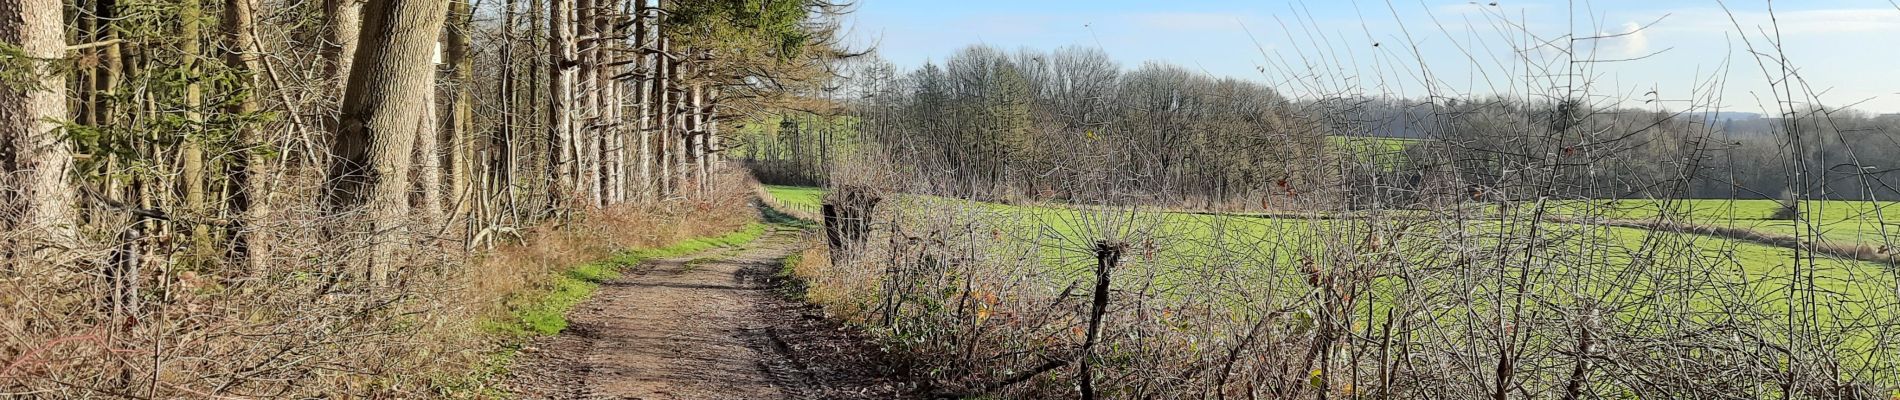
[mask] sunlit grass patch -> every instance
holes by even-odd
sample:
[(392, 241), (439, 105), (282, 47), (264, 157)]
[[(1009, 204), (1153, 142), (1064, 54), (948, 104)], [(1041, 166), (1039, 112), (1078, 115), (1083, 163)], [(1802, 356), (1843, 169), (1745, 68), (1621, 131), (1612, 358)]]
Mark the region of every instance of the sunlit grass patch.
[(779, 204), (789, 209), (790, 212), (801, 212), (816, 215), (821, 205), (824, 189), (813, 187), (770, 185), (764, 185), (768, 196)]
[(666, 258), (695, 253), (718, 247), (736, 247), (756, 239), (765, 232), (765, 224), (753, 223), (738, 231), (716, 237), (692, 239), (662, 248), (630, 250), (601, 261), (587, 263), (564, 272), (549, 283), (545, 290), (524, 294), (510, 301), (510, 318), (491, 320), (485, 325), (491, 331), (512, 336), (556, 335), (568, 326), (567, 312), (597, 291), (601, 283), (618, 278), (623, 270), (653, 259)]

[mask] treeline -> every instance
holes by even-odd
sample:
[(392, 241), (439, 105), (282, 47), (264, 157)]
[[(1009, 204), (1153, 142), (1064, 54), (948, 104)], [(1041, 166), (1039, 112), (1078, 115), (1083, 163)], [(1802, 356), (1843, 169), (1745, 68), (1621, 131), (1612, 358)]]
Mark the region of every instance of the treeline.
[[(140, 342), (106, 342), (110, 347), (143, 348), (177, 337), (227, 337), (234, 327), (152, 322), (186, 303), (181, 286), (229, 296), (304, 296), (348, 313), (391, 312), (411, 305), (429, 287), (442, 288), (482, 250), (521, 239), (533, 227), (559, 226), (613, 208), (704, 210), (727, 151), (731, 121), (798, 103), (830, 76), (826, 65), (848, 55), (835, 38), (841, 5), (822, 0), (503, 0), (278, 1), (274, 0), (0, 0), (0, 281), (7, 298), (34, 292), (36, 301), (0, 302), (7, 337), (0, 359), (46, 363), (21, 357), (45, 342), (98, 326), (105, 333), (173, 334)], [(71, 382), (53, 368), (48, 381), (0, 381), (0, 387), (106, 388), (142, 379), (138, 374)], [(302, 316), (258, 311), (243, 323)], [(355, 340), (378, 340), (370, 334), (310, 328)], [(395, 313), (354, 320), (385, 322), (400, 335)], [(208, 354), (167, 353), (172, 356), (219, 360)], [(231, 378), (236, 387), (268, 384)], [(143, 394), (165, 398), (187, 391)]]
[(1388, 181), (1413, 199), (1464, 195), (1476, 200), (1522, 200), (1542, 195), (1575, 198), (1645, 198), (1889, 200), (1900, 196), (1888, 168), (1875, 161), (1900, 155), (1900, 146), (1891, 139), (1900, 132), (1900, 116), (1874, 116), (1860, 111), (1807, 108), (1793, 115), (1740, 123), (1713, 120), (1716, 111), (1704, 109), (1675, 111), (1594, 105), (1580, 101), (1533, 102), (1493, 97), (1460, 102), (1378, 101), (1346, 114), (1392, 132), (1407, 132), (1423, 140), (1413, 141), (1382, 169)]
[(1816, 199), (1887, 200), (1900, 199), (1900, 176), (1895, 176), (1896, 166), (1887, 160), (1900, 159), (1900, 114), (1874, 115), (1860, 111), (1811, 108), (1798, 113), (1764, 121), (1770, 126), (1766, 135), (1749, 135), (1747, 130), (1724, 131), (1716, 138), (1708, 167), (1698, 173), (1699, 181), (1691, 188), (1690, 196), (1705, 198), (1724, 198), (1725, 193), (1734, 192), (1736, 198), (1752, 197), (1782, 199), (1795, 197)]
[[(831, 147), (875, 146), (877, 155), (890, 157), (889, 166), (927, 178), (932, 192), (995, 200), (1072, 199), (1094, 195), (1079, 192), (1107, 179), (1123, 182), (1127, 193), (1150, 193), (1156, 201), (1222, 202), (1286, 192), (1279, 187), (1320, 181), (1311, 159), (1323, 158), (1324, 137), (1308, 119), (1294, 114), (1292, 104), (1265, 85), (1237, 79), (1217, 79), (1177, 66), (1153, 63), (1127, 71), (1099, 49), (1069, 46), (1052, 52), (1025, 50), (1012, 53), (980, 46), (967, 48), (944, 60), (905, 73), (879, 61), (858, 62), (845, 70), (852, 79), (831, 94), (849, 107), (849, 124), (793, 123), (775, 131), (796, 127), (800, 133), (843, 129), (826, 137), (858, 138), (850, 145), (820, 147), (830, 162), (840, 158)], [(793, 137), (781, 134), (754, 140), (783, 148), (802, 146), (780, 144)], [(765, 152), (773, 158), (793, 155)]]
[(1722, 114), (1712, 107), (1695, 106), (1682, 111), (1631, 107), (1613, 100), (1557, 93), (1534, 100), (1499, 96), (1418, 100), (1349, 94), (1288, 96), (1279, 89), (1249, 80), (1217, 77), (1161, 62), (1125, 69), (1100, 50), (1083, 47), (1009, 52), (986, 46), (974, 46), (906, 72), (874, 59), (845, 69), (852, 80), (828, 93), (848, 106), (846, 119), (790, 118), (746, 122), (746, 155), (760, 170), (793, 183), (820, 182), (841, 154), (856, 154), (857, 146), (870, 145), (895, 168), (908, 168), (931, 181), (931, 191), (992, 200), (1077, 200), (1077, 189), (1117, 180), (1116, 190), (1142, 203), (1232, 209), (1336, 207), (1420, 207), (1464, 201), (1490, 201), (1539, 197), (1604, 198), (1890, 199), (1899, 196), (1878, 160), (1900, 155), (1891, 135), (1900, 132), (1900, 116), (1872, 116), (1857, 111), (1810, 108), (1798, 114), (1744, 123), (1717, 120)]

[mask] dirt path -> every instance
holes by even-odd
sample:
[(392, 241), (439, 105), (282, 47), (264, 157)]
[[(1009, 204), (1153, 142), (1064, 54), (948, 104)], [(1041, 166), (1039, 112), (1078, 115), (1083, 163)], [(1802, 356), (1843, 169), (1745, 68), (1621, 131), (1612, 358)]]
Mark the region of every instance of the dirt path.
[(897, 368), (861, 336), (824, 317), (815, 307), (779, 294), (773, 275), (779, 260), (797, 249), (797, 230), (774, 230), (744, 248), (715, 250), (689, 256), (649, 262), (604, 285), (595, 296), (572, 311), (570, 327), (560, 335), (529, 345), (514, 368), (513, 387), (522, 398), (580, 399), (880, 399), (912, 397)]

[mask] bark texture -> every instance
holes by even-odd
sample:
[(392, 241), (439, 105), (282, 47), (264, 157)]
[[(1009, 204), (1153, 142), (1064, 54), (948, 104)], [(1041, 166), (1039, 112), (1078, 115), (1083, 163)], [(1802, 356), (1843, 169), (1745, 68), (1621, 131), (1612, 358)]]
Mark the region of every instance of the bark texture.
[(476, 141), (472, 119), (473, 99), (471, 93), (474, 86), (469, 36), (472, 28), (472, 17), (469, 0), (450, 0), (449, 25), (445, 42), (446, 61), (452, 70), (451, 75), (455, 85), (448, 125), (446, 141), (450, 149), (449, 199), (451, 208), (447, 223), (452, 224), (467, 219), (475, 200), (473, 188), (475, 162), (474, 149)]
[(573, 39), (574, 5), (568, 1), (551, 1), (549, 9), (549, 47), (554, 50), (549, 52), (549, 93), (548, 112), (550, 132), (549, 137), (549, 150), (550, 196), (556, 209), (562, 208), (573, 196), (572, 190), (577, 187), (574, 162), (575, 128), (573, 123), (574, 85), (576, 77), (576, 66), (577, 50)]
[(363, 235), (369, 242), (368, 259), (360, 262), (372, 282), (386, 282), (390, 267), (400, 262), (402, 244), (396, 238), (406, 237), (408, 174), (416, 133), (433, 106), (429, 103), (433, 82), (432, 56), (445, 16), (446, 0), (390, 0), (371, 3), (365, 10), (363, 28), (346, 92), (340, 125), (331, 148), (332, 164), (326, 183), (326, 208), (331, 214), (349, 217), (360, 215), (368, 222), (352, 235)]
[(358, 45), (363, 21), (364, 0), (324, 0), (326, 24), (325, 37), (326, 44), (324, 56), (328, 64), (327, 76), (334, 80), (333, 87), (338, 94), (346, 90)]
[[(269, 146), (268, 140), (256, 125), (247, 124), (239, 127), (236, 133), (240, 144), (245, 147), (233, 153), (235, 158), (227, 171), (236, 187), (229, 201), (229, 206), (239, 217), (231, 228), (232, 258), (255, 276), (261, 276), (269, 253), (259, 225), (270, 214), (263, 201), (270, 186), (266, 177), (265, 162), (254, 156), (253, 148)], [(227, 65), (240, 70), (246, 86), (254, 89), (252, 93), (229, 105), (227, 112), (242, 115), (252, 115), (260, 111), (256, 93), (262, 93), (262, 86), (256, 75), (262, 71), (259, 60), (261, 50), (255, 35), (255, 0), (230, 0), (225, 8), (223, 25)]]
[(638, 57), (637, 70), (643, 74), (636, 86), (638, 140), (636, 161), (638, 165), (635, 177), (639, 201), (650, 201), (654, 198), (652, 137), (655, 125), (653, 116), (658, 67), (654, 60), (658, 57), (649, 51), (656, 47), (654, 37), (650, 32), (652, 24), (645, 1), (641, 1), (636, 4), (636, 44), (642, 48), (635, 56)]
[[(49, 244), (59, 245), (75, 238), (77, 192), (69, 177), (73, 168), (72, 150), (58, 121), (67, 119), (68, 108), (64, 94), (67, 77), (50, 67), (50, 63), (63, 58), (65, 49), (61, 3), (56, 0), (0, 0), (0, 43), (17, 46), (29, 60), (21, 60), (18, 66), (39, 69), (27, 82), (0, 82), (0, 230), (33, 230)], [(25, 254), (0, 254), (0, 257), (51, 255), (35, 250), (46, 248), (40, 245), (17, 246), (8, 244), (8, 251), (25, 250)]]

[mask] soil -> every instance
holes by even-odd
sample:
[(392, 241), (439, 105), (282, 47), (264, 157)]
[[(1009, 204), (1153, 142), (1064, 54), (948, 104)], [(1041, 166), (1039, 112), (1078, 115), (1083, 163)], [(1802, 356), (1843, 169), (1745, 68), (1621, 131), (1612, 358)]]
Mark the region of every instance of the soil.
[(780, 228), (741, 248), (715, 249), (698, 254), (649, 262), (604, 285), (594, 296), (571, 311), (569, 328), (558, 335), (526, 345), (511, 378), (512, 389), (522, 398), (547, 399), (885, 399), (918, 397), (916, 380), (861, 333), (828, 318), (814, 306), (787, 295), (786, 282), (775, 278), (780, 260), (800, 248), (799, 231)]

